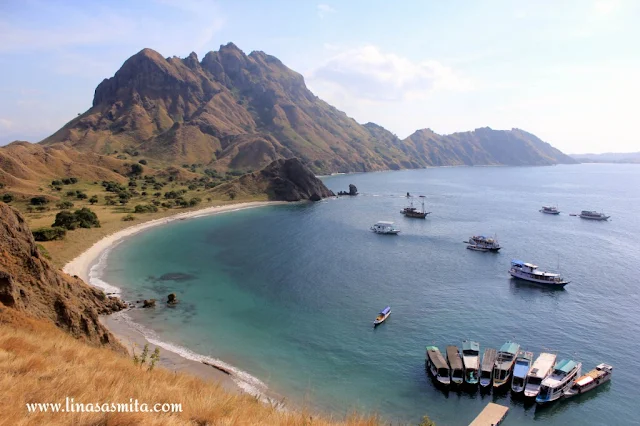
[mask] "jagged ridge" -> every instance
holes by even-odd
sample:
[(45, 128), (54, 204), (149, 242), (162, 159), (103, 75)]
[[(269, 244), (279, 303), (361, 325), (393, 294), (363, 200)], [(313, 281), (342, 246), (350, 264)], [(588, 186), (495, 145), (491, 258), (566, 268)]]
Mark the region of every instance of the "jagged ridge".
[(171, 163), (205, 164), (219, 169), (256, 170), (277, 159), (297, 157), (316, 172), (363, 171), (463, 164), (471, 165), (480, 164), (541, 165), (575, 161), (534, 136), (521, 130), (495, 131), (487, 128), (444, 136), (422, 129), (403, 141), (374, 123), (362, 125), (320, 99), (308, 90), (301, 75), (291, 70), (275, 57), (257, 51), (247, 55), (230, 42), (215, 52), (208, 52), (200, 63), (194, 52), (184, 59), (174, 57), (166, 59), (152, 49), (144, 49), (127, 60), (112, 78), (105, 79), (96, 89), (92, 108), (69, 123), (43, 142), (47, 144), (64, 142), (80, 150), (107, 154), (125, 148), (135, 149), (147, 156)]

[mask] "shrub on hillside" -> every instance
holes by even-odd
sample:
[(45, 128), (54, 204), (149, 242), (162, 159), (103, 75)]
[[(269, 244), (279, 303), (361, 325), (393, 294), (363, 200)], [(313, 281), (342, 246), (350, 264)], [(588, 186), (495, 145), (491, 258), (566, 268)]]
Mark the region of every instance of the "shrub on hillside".
[(129, 175), (132, 176), (140, 176), (143, 172), (144, 169), (142, 165), (137, 163), (135, 163), (130, 166), (130, 171)]
[(32, 233), (35, 240), (38, 241), (46, 241), (59, 240), (64, 238), (66, 234), (66, 229), (59, 227), (43, 227), (41, 228), (35, 229)]
[(140, 204), (141, 205), (136, 205), (134, 208), (134, 213), (151, 213), (156, 212), (159, 210), (158, 209), (155, 205), (149, 204), (144, 205)]
[(98, 203), (99, 200), (97, 196), (95, 195), (93, 195), (89, 200), (90, 204), (92, 205)]
[(131, 221), (135, 220), (135, 218), (132, 214), (128, 214), (123, 217), (122, 216), (122, 221)]
[(147, 160), (143, 159), (139, 160), (138, 163), (142, 165), (146, 165), (148, 164)]
[(89, 196), (85, 193), (81, 191), (77, 191), (76, 196), (76, 198), (81, 200), (89, 198), (87, 197)]
[(9, 204), (7, 203), (11, 203), (14, 199), (13, 195), (8, 193), (4, 193), (6, 194), (3, 194), (2, 199), (3, 202)]
[(63, 201), (56, 204), (57, 207), (62, 210), (67, 210), (73, 208), (74, 206), (73, 202), (69, 201)]
[(49, 203), (49, 201), (46, 197), (42, 196), (39, 196), (31, 198), (30, 203), (30, 204), (34, 206), (38, 206), (45, 205)]

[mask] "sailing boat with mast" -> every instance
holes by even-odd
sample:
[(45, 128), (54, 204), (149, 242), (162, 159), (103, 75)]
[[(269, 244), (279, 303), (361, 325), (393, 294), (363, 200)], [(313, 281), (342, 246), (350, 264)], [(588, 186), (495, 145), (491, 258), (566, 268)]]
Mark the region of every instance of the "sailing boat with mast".
[(425, 212), (425, 196), (422, 195), (418, 197), (421, 199), (421, 212), (414, 206), (413, 201), (413, 197), (410, 197), (410, 205), (404, 208), (400, 213), (404, 214), (405, 217), (416, 218), (420, 218), (424, 219), (430, 212)]

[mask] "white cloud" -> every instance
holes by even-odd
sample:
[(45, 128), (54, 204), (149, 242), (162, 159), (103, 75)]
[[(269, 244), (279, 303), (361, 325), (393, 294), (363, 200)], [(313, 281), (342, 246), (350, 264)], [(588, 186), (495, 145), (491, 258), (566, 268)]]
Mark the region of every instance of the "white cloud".
[(460, 76), (450, 68), (435, 60), (427, 60), (416, 62), (393, 53), (387, 53), (372, 45), (368, 45), (359, 48), (344, 50), (331, 58), (309, 74), (309, 81), (312, 86), (323, 87), (349, 94), (354, 97), (371, 101), (378, 101), (383, 102), (422, 99), (437, 91), (452, 91), (456, 92), (473, 90), (474, 86), (470, 79)]
[(7, 130), (10, 130), (13, 126), (13, 125), (12, 121), (8, 120), (9, 119), (0, 118), (0, 128)]
[(317, 10), (318, 16), (322, 19), (327, 15), (335, 13), (336, 11), (334, 8), (329, 5), (325, 4), (318, 4), (317, 6)]

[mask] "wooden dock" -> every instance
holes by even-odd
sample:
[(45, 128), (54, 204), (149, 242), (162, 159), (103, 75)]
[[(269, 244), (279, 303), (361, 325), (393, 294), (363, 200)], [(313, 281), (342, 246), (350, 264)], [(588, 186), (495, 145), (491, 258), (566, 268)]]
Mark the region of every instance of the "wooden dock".
[(483, 410), (473, 421), (469, 426), (497, 426), (503, 421), (507, 414), (509, 408), (495, 403), (490, 402)]

